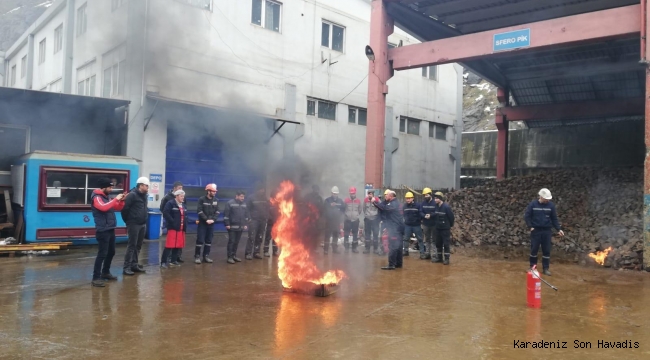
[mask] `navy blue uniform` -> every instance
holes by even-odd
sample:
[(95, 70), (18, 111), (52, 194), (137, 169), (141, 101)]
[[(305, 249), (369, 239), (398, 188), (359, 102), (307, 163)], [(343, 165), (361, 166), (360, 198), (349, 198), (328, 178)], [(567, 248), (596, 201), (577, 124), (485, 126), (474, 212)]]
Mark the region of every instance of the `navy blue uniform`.
[[(423, 244), (420, 248), (421, 253), (428, 254), (432, 253), (433, 246), (435, 242), (435, 209), (436, 205), (435, 201), (432, 197), (430, 200), (424, 200), (420, 205), (420, 215), (422, 220), (423, 236)], [(428, 213), (429, 219), (425, 217)]]
[(403, 248), (404, 252), (408, 253), (409, 249), (409, 245), (410, 239), (411, 234), (415, 234), (421, 254), (425, 254), (425, 248), (422, 242), (422, 229), (421, 225), (422, 219), (420, 213), (420, 205), (414, 202), (410, 203), (412, 204), (406, 203), (403, 206), (403, 214), (405, 227), (404, 234), (403, 243), (404, 241)]
[(444, 259), (449, 260), (450, 254), (450, 240), (451, 236), (450, 231), (454, 224), (454, 216), (453, 212), (448, 204), (444, 202), (435, 206), (435, 212), (434, 216), (435, 222), (435, 241), (438, 259), (442, 258), (440, 254), (444, 254)]
[(530, 266), (537, 265), (537, 253), (541, 244), (543, 255), (542, 263), (544, 269), (548, 269), (550, 265), (551, 239), (552, 235), (551, 229), (554, 228), (559, 231), (562, 229), (558, 219), (555, 206), (552, 202), (540, 203), (539, 200), (534, 200), (528, 206), (525, 212), (524, 218), (529, 229), (533, 229), (531, 232), (531, 241)]
[(384, 224), (384, 228), (388, 230), (389, 244), (389, 254), (388, 258), (389, 262), (389, 266), (393, 266), (400, 269), (402, 266), (403, 255), (401, 247), (401, 241), (404, 231), (404, 227), (402, 215), (400, 212), (400, 203), (395, 199), (391, 200), (380, 203), (373, 203), (378, 209)]

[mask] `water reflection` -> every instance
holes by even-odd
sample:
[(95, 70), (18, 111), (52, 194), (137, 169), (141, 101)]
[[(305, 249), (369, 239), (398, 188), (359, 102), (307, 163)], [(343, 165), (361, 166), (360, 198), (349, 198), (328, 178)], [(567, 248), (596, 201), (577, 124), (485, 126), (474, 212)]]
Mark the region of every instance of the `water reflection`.
[(312, 296), (288, 293), (283, 293), (281, 301), (280, 308), (276, 316), (275, 337), (275, 352), (277, 356), (280, 356), (288, 350), (303, 343), (306, 337), (311, 333), (322, 333), (322, 331), (332, 327), (337, 324), (342, 305), (339, 299), (333, 298), (319, 298)]

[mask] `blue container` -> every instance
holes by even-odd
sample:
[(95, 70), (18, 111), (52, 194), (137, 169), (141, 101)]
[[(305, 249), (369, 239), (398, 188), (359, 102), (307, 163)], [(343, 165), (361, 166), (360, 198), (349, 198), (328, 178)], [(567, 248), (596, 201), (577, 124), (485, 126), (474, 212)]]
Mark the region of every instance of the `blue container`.
[(160, 238), (161, 227), (162, 219), (162, 214), (159, 210), (150, 209), (147, 222), (147, 227), (145, 235), (145, 238), (151, 240), (156, 240)]

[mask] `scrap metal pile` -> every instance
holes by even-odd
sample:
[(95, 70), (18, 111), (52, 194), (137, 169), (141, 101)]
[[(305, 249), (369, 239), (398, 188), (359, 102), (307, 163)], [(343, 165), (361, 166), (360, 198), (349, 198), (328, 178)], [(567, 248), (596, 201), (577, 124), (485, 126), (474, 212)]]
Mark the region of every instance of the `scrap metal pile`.
[(453, 240), (464, 246), (495, 245), (506, 247), (530, 247), (529, 231), (523, 219), (523, 213), (529, 202), (536, 198), (538, 190), (545, 187), (551, 190), (566, 237), (553, 237), (554, 250), (588, 254), (612, 248), (604, 261), (604, 266), (629, 269), (640, 269), (642, 264), (643, 218), (643, 168), (596, 169), (581, 168), (568, 170), (558, 170), (530, 176), (512, 178), (450, 193), (448, 199), (456, 215), (456, 224), (452, 231)]

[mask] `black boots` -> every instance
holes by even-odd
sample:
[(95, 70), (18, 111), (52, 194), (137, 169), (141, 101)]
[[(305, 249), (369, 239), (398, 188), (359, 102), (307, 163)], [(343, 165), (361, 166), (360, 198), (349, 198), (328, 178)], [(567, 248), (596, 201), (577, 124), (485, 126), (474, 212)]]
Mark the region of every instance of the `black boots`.
[(443, 263), (442, 255), (443, 254), (439, 253), (434, 257), (433, 255), (431, 258), (431, 262), (434, 263)]

